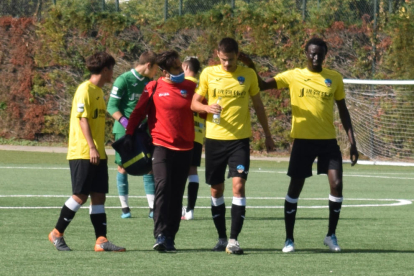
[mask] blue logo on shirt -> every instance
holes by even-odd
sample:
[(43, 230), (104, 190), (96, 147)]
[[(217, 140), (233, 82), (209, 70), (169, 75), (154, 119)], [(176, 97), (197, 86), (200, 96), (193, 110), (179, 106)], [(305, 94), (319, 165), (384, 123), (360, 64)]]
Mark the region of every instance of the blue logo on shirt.
[(245, 80), (246, 79), (242, 76), (239, 76), (237, 79), (239, 83), (240, 84), (244, 84)]
[(185, 99), (187, 96), (187, 91), (185, 90), (180, 90), (181, 97), (182, 95)]
[(325, 85), (326, 83), (327, 87), (330, 87), (332, 83), (333, 82), (329, 79), (325, 79)]

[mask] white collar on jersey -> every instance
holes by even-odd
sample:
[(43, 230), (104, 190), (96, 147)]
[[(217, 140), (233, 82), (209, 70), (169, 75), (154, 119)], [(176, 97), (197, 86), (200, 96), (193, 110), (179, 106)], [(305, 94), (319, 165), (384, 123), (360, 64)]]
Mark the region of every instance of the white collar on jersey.
[(140, 78), (135, 72), (135, 69), (131, 69), (131, 71), (136, 78), (141, 81), (143, 81), (145, 77)]

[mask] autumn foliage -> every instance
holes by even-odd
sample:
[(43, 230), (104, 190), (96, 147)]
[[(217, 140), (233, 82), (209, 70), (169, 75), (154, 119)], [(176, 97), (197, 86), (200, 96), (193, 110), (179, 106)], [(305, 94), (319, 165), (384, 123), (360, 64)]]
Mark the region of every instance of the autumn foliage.
[[(30, 139), (45, 137), (66, 139), (72, 98), (78, 84), (89, 77), (84, 62), (85, 58), (97, 50), (110, 52), (117, 60), (115, 77), (130, 68), (141, 52), (150, 49), (156, 51), (175, 49), (183, 56), (197, 56), (205, 66), (218, 63), (214, 51), (217, 42), (227, 35), (239, 41), (241, 50), (252, 56), (261, 75), (266, 78), (285, 70), (304, 66), (304, 44), (311, 37), (320, 36), (329, 43), (329, 52), (325, 66), (340, 72), (346, 78), (401, 78), (414, 78), (414, 70), (409, 62), (414, 56), (412, 37), (414, 28), (408, 14), (397, 14), (379, 22), (375, 38), (372, 19), (362, 14), (360, 22), (351, 24), (341, 21), (316, 21), (303, 22), (300, 13), (288, 7), (273, 5), (251, 7), (246, 5), (235, 12), (227, 5), (220, 5), (204, 13), (174, 17), (164, 22), (134, 11), (131, 3), (131, 9), (122, 13), (90, 12), (73, 8), (57, 7), (49, 11), (42, 21), (36, 22), (30, 18), (0, 17), (0, 68), (2, 75), (0, 82), (0, 136)], [(284, 90), (263, 92), (262, 97), (265, 104), (274, 137), (280, 150), (289, 148), (289, 135), (291, 115), (288, 92)], [(253, 114), (254, 143), (253, 147), (258, 150), (263, 148), (262, 131)], [(108, 118), (107, 140), (112, 139), (110, 128), (112, 120)], [(377, 62), (375, 70), (371, 68), (374, 57)], [(373, 45), (377, 48), (374, 56)], [(105, 86), (106, 93), (111, 88)]]

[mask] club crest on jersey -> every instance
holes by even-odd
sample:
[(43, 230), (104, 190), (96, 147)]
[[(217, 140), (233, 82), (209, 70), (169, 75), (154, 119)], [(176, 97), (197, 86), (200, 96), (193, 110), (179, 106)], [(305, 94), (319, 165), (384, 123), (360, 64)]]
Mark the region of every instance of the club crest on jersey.
[(325, 85), (326, 83), (327, 87), (330, 87), (332, 85), (332, 81), (329, 79), (325, 79)]
[(180, 90), (180, 93), (182, 97), (186, 98), (187, 96), (187, 91), (185, 90)]
[(241, 83), (241, 85), (244, 84), (245, 80), (246, 79), (242, 76), (239, 76), (237, 79), (240, 85)]
[(245, 171), (245, 167), (242, 165), (238, 165), (237, 168), (237, 172), (239, 173), (243, 173)]

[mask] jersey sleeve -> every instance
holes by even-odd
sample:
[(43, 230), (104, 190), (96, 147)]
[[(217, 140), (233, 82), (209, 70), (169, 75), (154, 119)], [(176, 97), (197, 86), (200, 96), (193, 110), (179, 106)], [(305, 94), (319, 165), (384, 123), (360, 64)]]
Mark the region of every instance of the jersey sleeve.
[(107, 107), (107, 110), (110, 115), (114, 114), (115, 112), (119, 111), (120, 101), (121, 103), (122, 96), (126, 93), (127, 87), (126, 81), (124, 79), (121, 74), (115, 81), (111, 91)]
[(289, 87), (290, 84), (293, 76), (293, 70), (289, 70), (276, 75), (274, 78), (276, 81), (278, 90), (280, 88), (284, 88)]
[(341, 100), (345, 98), (345, 93), (343, 80), (342, 76), (339, 76), (338, 79), (338, 86), (335, 92), (334, 96), (336, 101), (337, 101)]
[(73, 104), (73, 108), (76, 109), (75, 116), (78, 118), (88, 118), (90, 114), (92, 114), (90, 103), (89, 95), (87, 90), (87, 86), (80, 86), (77, 90), (74, 97)]
[(206, 97), (208, 89), (208, 71), (207, 73), (208, 68), (205, 68), (200, 75), (200, 78), (197, 89), (196, 89), (195, 93), (200, 95), (204, 97)]
[(249, 77), (252, 79), (251, 84), (249, 91), (250, 96), (254, 96), (260, 92), (259, 84), (258, 83), (258, 79), (256, 74), (254, 70), (250, 69)]
[(133, 134), (135, 130), (141, 123), (145, 118), (147, 114), (147, 107), (149, 100), (150, 97), (153, 92), (154, 87), (155, 83), (154, 81), (149, 82), (144, 89), (142, 94), (138, 102), (130, 116), (127, 127), (126, 132), (126, 134), (130, 135), (134, 135)]

